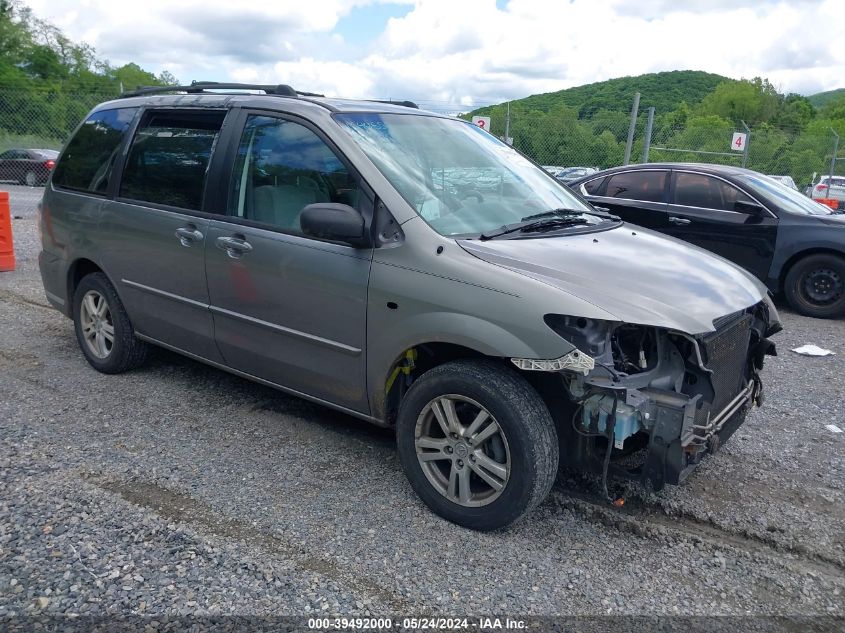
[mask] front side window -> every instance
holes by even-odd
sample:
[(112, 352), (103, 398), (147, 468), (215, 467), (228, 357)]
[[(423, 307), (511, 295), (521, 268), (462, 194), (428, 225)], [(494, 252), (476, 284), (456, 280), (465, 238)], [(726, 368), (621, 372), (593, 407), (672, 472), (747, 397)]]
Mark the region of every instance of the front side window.
[(579, 227), (609, 221), (580, 200), (564, 185), (555, 180), (512, 148), (476, 126), (456, 119), (415, 114), (359, 113), (334, 114), (336, 121), (357, 143), (376, 167), (422, 219), (441, 235), (473, 237), (506, 225), (519, 223), (528, 217), (558, 209), (572, 209), (579, 217)]
[(604, 196), (624, 199), (655, 202), (663, 202), (668, 171), (645, 170), (620, 173), (609, 176)]
[(53, 174), (53, 184), (60, 187), (94, 193), (106, 194), (112, 172), (112, 168), (122, 141), (137, 111), (137, 108), (120, 108), (96, 112), (87, 119), (68, 144)]
[(674, 203), (679, 205), (730, 211), (735, 210), (736, 202), (753, 202), (749, 197), (732, 185), (719, 179), (703, 174), (683, 172), (675, 172), (675, 184)]
[(234, 167), (232, 193), (229, 203), (229, 215), (267, 224), (287, 232), (300, 233), (299, 215), (305, 206), (322, 202), (341, 203), (354, 207), (358, 205), (359, 189), (356, 179), (328, 145), (313, 130), (293, 121), (265, 116), (253, 115), (248, 118), (240, 143)]
[(120, 197), (144, 202), (194, 210), (201, 209), (206, 173), (214, 143), (226, 113), (221, 111), (150, 111), (145, 114), (135, 135), (128, 155), (120, 190)]

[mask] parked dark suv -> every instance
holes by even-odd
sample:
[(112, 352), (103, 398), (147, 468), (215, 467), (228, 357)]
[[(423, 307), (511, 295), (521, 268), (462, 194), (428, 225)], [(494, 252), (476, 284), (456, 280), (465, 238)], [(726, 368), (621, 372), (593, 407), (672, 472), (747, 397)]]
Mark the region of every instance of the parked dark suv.
[[(99, 105), (80, 126), (63, 151), (42, 203), (40, 267), (48, 301), (73, 320), (80, 348), (92, 367), (109, 375), (141, 365), (150, 343), (396, 430), (399, 458), (412, 486), (434, 512), (476, 530), (506, 526), (542, 501), (554, 483), (560, 457), (569, 465), (649, 482), (657, 488), (681, 481), (743, 422), (749, 409), (763, 397), (759, 372), (780, 323), (764, 287), (748, 273), (706, 252), (629, 225), (582, 202), (574, 193), (490, 134), (462, 120), (419, 111), (414, 105), (328, 99), (280, 86), (196, 85), (146, 91)], [(231, 93), (246, 87), (266, 94)]]
[(716, 253), (740, 265), (765, 283), (773, 293), (783, 293), (791, 306), (801, 314), (822, 318), (840, 317), (845, 313), (845, 216), (832, 214), (830, 210), (771, 178), (747, 169), (719, 165), (666, 163), (634, 165), (609, 169), (575, 181), (569, 185), (592, 203), (605, 208), (625, 221), (681, 239)]

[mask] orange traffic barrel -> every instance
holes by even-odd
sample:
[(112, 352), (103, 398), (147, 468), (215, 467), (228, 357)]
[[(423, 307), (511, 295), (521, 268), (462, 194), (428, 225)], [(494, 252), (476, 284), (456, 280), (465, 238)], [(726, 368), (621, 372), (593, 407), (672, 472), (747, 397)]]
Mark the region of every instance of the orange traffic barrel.
[(824, 199), (816, 199), (815, 201), (819, 203), (830, 207), (834, 209), (834, 210), (838, 208), (839, 201), (836, 199), (830, 199), (826, 198)]
[(0, 272), (7, 271), (11, 271), (15, 269), (15, 260), (9, 199), (9, 193), (0, 191)]

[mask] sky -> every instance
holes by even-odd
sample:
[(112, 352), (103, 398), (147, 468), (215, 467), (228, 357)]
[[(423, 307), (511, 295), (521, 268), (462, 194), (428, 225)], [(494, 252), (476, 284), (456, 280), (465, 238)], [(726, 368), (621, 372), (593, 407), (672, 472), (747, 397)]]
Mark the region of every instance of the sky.
[(702, 70), (736, 78), (767, 77), (780, 91), (808, 94), (845, 86), (845, 0), (422, 0), (276, 0), (240, 4), (227, 0), (24, 0), (39, 17), (49, 19), (74, 40), (86, 41), (115, 66), (132, 61), (157, 74), (166, 69), (186, 84), (195, 79), (293, 85), (298, 90), (352, 98), (412, 99), (432, 109), (484, 105), (622, 76), (670, 70)]

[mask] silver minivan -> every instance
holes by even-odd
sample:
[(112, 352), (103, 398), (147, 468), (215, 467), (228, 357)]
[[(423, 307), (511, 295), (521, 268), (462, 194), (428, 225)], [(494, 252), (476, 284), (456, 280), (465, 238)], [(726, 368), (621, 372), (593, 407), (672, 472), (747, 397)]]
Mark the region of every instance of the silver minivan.
[(143, 90), (97, 106), (85, 119), (61, 153), (42, 202), (40, 266), (47, 299), (73, 321), (81, 350), (94, 369), (107, 374), (138, 368), (152, 344), (395, 430), (400, 459), (412, 487), (433, 511), (461, 525), (486, 531), (510, 524), (546, 498), (561, 465), (597, 473), (606, 488), (609, 476), (639, 480), (656, 488), (682, 482), (708, 452), (716, 450), (762, 399), (761, 369), (780, 321), (764, 287), (749, 274), (708, 252), (629, 224), (591, 205), (506, 144), (468, 122), (418, 110), (413, 104), (329, 99), (280, 86), (197, 85)]

